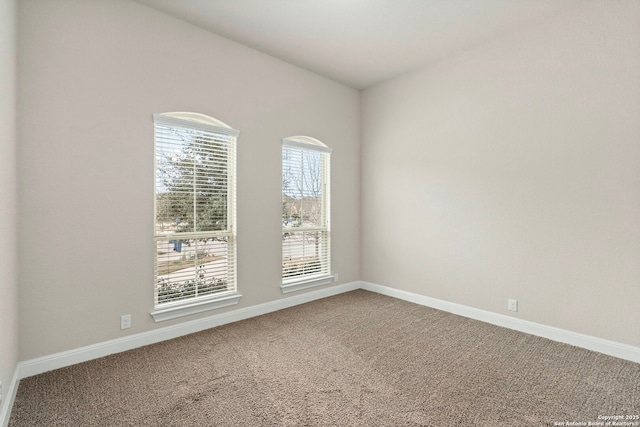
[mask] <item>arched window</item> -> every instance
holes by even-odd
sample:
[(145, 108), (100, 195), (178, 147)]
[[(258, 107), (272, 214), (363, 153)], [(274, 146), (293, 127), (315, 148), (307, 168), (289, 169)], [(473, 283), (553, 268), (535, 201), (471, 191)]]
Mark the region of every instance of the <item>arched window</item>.
[(236, 172), (236, 143), (239, 132), (221, 121), (199, 113), (178, 112), (174, 113), (154, 114), (155, 144), (155, 204), (154, 215), (155, 265), (154, 320), (159, 321), (233, 304), (238, 302), (236, 282)]
[(282, 291), (286, 292), (331, 283), (333, 279), (331, 273), (330, 216), (330, 157), (331, 149), (316, 139), (305, 136), (295, 136), (283, 139), (282, 149)]

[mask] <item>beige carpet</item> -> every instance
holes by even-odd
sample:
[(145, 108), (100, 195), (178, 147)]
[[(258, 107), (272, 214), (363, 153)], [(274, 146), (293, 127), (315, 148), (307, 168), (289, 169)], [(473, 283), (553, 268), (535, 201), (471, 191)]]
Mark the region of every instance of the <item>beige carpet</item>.
[(24, 379), (20, 383), (9, 426), (415, 426), (552, 426), (556, 423), (597, 423), (599, 416), (640, 414), (640, 365), (365, 291), (359, 290), (202, 332)]

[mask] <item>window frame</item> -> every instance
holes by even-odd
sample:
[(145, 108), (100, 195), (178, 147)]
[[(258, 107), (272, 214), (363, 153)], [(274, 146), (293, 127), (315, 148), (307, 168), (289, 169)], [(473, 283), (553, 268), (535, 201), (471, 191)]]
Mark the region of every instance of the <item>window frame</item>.
[[(242, 295), (237, 292), (237, 246), (236, 211), (236, 170), (237, 140), (239, 132), (220, 120), (199, 113), (185, 112), (172, 112), (170, 113), (153, 114), (154, 128), (154, 219), (153, 223), (154, 259), (154, 309), (150, 313), (156, 323), (158, 322), (237, 304)], [(231, 149), (227, 151), (225, 159), (226, 163), (226, 214), (225, 219), (226, 227), (222, 230), (195, 231), (176, 233), (159, 233), (157, 229), (158, 197), (158, 186), (157, 175), (159, 158), (158, 151), (160, 142), (163, 137), (159, 136), (159, 128), (172, 126), (190, 131), (203, 132), (220, 135), (229, 140), (228, 145)], [(226, 257), (227, 263), (225, 279), (225, 285), (231, 289), (165, 302), (159, 303), (158, 242), (169, 242), (170, 237), (178, 235), (188, 240), (221, 237), (226, 238)], [(198, 274), (194, 272), (194, 277)]]
[[(281, 289), (283, 293), (291, 292), (332, 283), (335, 277), (331, 272), (331, 243), (330, 170), (331, 162), (330, 157), (332, 149), (316, 139), (306, 136), (293, 136), (282, 139), (282, 171), (284, 180), (285, 168), (285, 149), (297, 150), (302, 153), (307, 152), (312, 152), (321, 156), (322, 185), (320, 223), (316, 226), (310, 226), (288, 227), (282, 217), (282, 252)], [(321, 245), (323, 254), (319, 256), (320, 272), (303, 273), (292, 277), (285, 277), (286, 260), (285, 249), (287, 235), (291, 233), (296, 232), (316, 232), (325, 233), (326, 242)], [(282, 195), (283, 204), (285, 199), (285, 193), (283, 188)]]

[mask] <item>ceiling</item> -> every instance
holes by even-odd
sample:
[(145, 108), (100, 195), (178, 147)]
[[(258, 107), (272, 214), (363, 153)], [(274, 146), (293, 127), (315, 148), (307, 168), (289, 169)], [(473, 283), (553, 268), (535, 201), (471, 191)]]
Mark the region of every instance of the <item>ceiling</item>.
[(363, 89), (412, 70), (446, 56), (511, 32), (534, 21), (542, 19), (559, 10), (577, 4), (582, 0), (180, 0), (135, 0), (143, 4), (270, 55), (358, 89)]

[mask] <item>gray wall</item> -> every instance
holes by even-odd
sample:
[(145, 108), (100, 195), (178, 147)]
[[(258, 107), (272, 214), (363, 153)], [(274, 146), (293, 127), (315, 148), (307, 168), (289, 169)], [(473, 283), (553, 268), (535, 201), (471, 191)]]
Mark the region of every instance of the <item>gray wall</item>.
[[(491, 42), (365, 91), (362, 100), (362, 280), (619, 342), (640, 347), (640, 313), (638, 309), (640, 278), (640, 61), (640, 2), (632, 0), (589, 2)], [(519, 299), (519, 313), (507, 312), (507, 298)]]
[[(242, 302), (230, 310), (283, 298), (280, 288), (281, 240), (281, 139), (293, 135), (309, 135), (332, 147), (332, 192), (333, 268), (342, 283), (359, 279), (359, 92), (240, 45), (131, 1), (48, 0), (19, 3), (19, 107), (18, 111), (20, 186), (20, 283), (21, 361), (207, 316), (218, 311), (155, 324), (149, 314), (153, 304), (153, 112), (194, 111), (218, 118), (241, 132), (238, 143), (238, 284)], [(132, 313), (133, 329), (120, 331), (119, 316)]]
[(0, 0), (0, 237), (0, 307), (0, 380), (3, 384), (2, 408), (8, 401), (6, 395), (18, 361), (18, 286), (17, 263), (17, 228), (16, 191), (17, 181), (16, 158), (16, 105), (15, 82), (16, 78), (15, 19), (15, 0)]
[[(17, 119), (19, 196), (20, 352), (16, 358), (15, 235), (5, 233), (2, 245), (2, 324), (0, 331), (2, 382), (8, 381), (17, 360), (25, 360), (207, 316), (212, 312), (156, 324), (149, 317), (153, 298), (153, 151), (152, 112), (193, 111), (213, 116), (240, 130), (238, 165), (239, 289), (244, 296), (238, 308), (280, 299), (280, 145), (282, 137), (307, 134), (332, 146), (333, 269), (344, 283), (360, 279), (640, 347), (637, 303), (640, 280), (640, 126), (639, 2), (633, 0), (591, 2), (361, 93), (127, 0), (103, 1), (51, 0), (20, 2), (18, 22), (19, 70)], [(9, 231), (15, 223), (15, 166), (10, 156), (2, 156), (2, 224)], [(3, 91), (2, 149), (13, 152), (15, 110)], [(11, 27), (2, 26), (1, 51), (12, 65)], [(134, 328), (120, 331), (119, 316), (131, 312)], [(520, 300), (519, 313), (506, 312), (507, 297)], [(11, 92), (14, 78), (2, 76), (0, 89)], [(2, 13), (11, 9), (11, 3), (3, 2)]]

